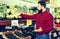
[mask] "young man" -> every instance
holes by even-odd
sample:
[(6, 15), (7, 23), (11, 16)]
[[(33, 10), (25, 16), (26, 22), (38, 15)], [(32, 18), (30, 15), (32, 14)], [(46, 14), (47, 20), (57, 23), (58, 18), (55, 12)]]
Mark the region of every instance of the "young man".
[(37, 7), (39, 11), (38, 12), (37, 14), (31, 15), (21, 14), (20, 16), (24, 18), (31, 19), (35, 19), (36, 20), (36, 24), (34, 32), (35, 30), (36, 33), (36, 39), (51, 39), (49, 37), (49, 33), (53, 28), (53, 20), (54, 22), (53, 17), (46, 9), (46, 3), (43, 1), (39, 1), (38, 3), (38, 7)]

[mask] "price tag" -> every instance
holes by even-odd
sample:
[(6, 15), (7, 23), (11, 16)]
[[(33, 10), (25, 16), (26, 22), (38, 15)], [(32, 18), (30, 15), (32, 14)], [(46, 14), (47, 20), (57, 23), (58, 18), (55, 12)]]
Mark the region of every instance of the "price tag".
[(55, 33), (54, 32), (53, 37), (56, 37), (58, 35)]
[(32, 20), (27, 20), (27, 24), (26, 22), (27, 26), (28, 26), (32, 24)]
[(12, 20), (11, 22), (11, 26), (18, 26), (18, 20)]

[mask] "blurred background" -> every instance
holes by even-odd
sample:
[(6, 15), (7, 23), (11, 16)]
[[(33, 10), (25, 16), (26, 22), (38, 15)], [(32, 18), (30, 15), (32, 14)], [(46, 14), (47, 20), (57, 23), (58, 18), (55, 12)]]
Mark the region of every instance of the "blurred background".
[[(24, 33), (24, 36), (19, 36), (22, 37), (28, 39), (30, 39), (29, 35), (33, 38), (31, 39), (35, 39), (35, 32), (33, 31), (34, 29), (35, 24), (35, 20), (34, 19), (28, 20), (30, 19), (25, 19), (18, 15), (21, 13), (23, 13), (31, 15), (36, 14), (38, 10), (37, 9), (37, 4), (39, 0), (0, 0), (0, 34), (2, 34), (4, 35), (1, 35), (1, 38), (6, 38), (6, 39), (11, 37), (4, 36), (6, 35), (4, 33), (6, 32), (7, 34), (9, 31), (15, 32), (15, 30), (19, 31), (18, 30), (25, 31), (26, 30), (26, 32), (22, 32)], [(53, 16), (54, 18), (54, 30), (51, 31), (50, 34), (51, 39), (60, 39), (60, 0), (43, 0), (41, 1), (45, 1), (47, 5), (46, 8)], [(29, 29), (26, 29), (27, 27)], [(30, 29), (32, 31), (29, 31)], [(12, 36), (14, 37), (13, 34)], [(17, 38), (19, 38), (18, 36)], [(30, 32), (30, 33), (29, 34), (29, 32)], [(32, 34), (31, 35), (31, 33), (32, 33)], [(20, 35), (21, 35), (21, 34), (20, 33)], [(26, 37), (27, 37), (28, 38), (26, 38)], [(21, 37), (21, 39), (22, 39), (22, 38)], [(24, 29), (25, 29), (25, 30), (24, 30)], [(28, 30), (28, 31), (27, 31), (27, 30)], [(8, 31), (8, 32), (7, 32), (7, 31)]]

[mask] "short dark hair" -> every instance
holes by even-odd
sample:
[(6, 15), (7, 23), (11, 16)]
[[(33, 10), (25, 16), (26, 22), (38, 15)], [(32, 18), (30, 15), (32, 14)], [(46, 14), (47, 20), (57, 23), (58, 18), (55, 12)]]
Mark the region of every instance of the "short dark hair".
[(43, 1), (38, 1), (38, 4), (42, 5), (43, 7), (44, 5), (44, 9), (46, 7), (46, 3)]

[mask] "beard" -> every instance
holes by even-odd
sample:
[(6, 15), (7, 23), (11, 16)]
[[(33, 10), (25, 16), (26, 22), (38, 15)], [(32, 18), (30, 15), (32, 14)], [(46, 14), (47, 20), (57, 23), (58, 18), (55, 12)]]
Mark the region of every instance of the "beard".
[(38, 10), (38, 13), (42, 13), (42, 10)]

